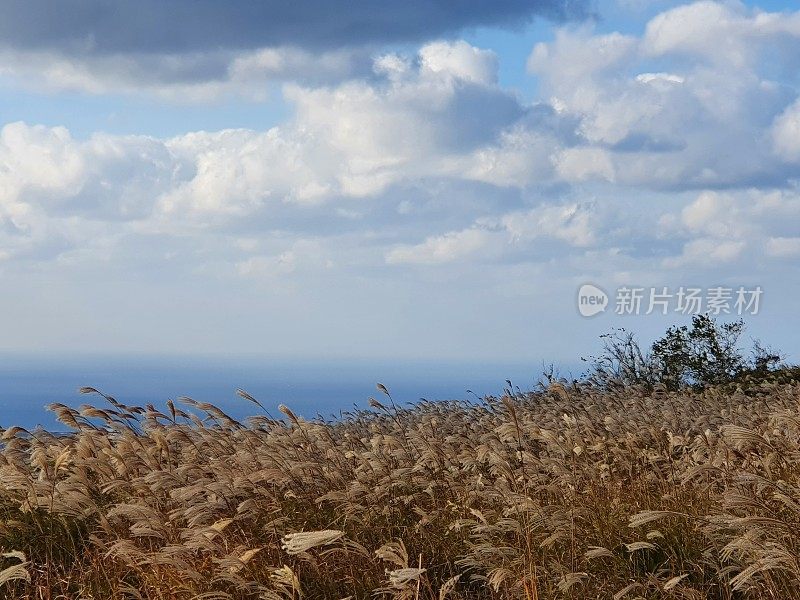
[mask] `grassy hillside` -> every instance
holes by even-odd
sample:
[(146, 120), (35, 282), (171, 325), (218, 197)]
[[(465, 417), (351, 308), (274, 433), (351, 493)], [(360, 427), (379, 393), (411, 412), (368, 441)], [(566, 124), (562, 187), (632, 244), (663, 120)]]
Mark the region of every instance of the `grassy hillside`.
[(144, 598), (148, 599), (341, 598), (800, 598), (800, 384), (778, 381), (750, 386), (746, 394), (732, 386), (699, 392), (641, 392), (633, 387), (604, 393), (554, 384), (545, 392), (488, 399), (483, 404), (425, 403), (407, 410), (380, 405), (335, 423), (302, 421), (286, 408), (283, 421), (261, 416), (242, 424), (212, 406), (189, 402), (185, 412), (171, 404), (163, 410), (123, 406), (110, 399), (107, 409), (51, 407), (74, 433), (68, 436), (5, 429), (0, 460), (0, 545), (5, 553), (0, 591), (7, 598)]

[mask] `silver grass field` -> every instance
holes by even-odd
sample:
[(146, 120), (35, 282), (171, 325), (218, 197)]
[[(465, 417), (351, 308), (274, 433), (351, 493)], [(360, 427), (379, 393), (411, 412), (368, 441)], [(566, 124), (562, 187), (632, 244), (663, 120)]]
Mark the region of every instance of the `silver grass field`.
[(388, 392), (367, 411), (351, 413), (336, 421), (304, 420), (282, 405), (280, 419), (269, 416), (252, 396), (240, 393), (261, 415), (240, 423), (212, 405), (186, 399), (163, 408), (127, 406), (99, 394), (97, 406), (49, 406), (70, 434), (3, 429), (0, 456), (0, 597), (34, 599), (295, 599), (386, 598), (409, 599), (591, 598), (800, 599), (800, 383), (774, 383), (670, 393), (660, 388), (650, 393), (631, 387), (604, 392), (586, 387), (556, 383), (535, 393), (510, 393), (478, 402), (423, 402), (410, 408), (396, 408)]

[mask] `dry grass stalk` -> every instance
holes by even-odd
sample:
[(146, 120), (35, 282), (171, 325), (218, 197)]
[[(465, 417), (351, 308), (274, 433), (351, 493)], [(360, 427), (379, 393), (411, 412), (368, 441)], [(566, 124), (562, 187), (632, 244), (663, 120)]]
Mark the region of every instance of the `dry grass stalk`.
[[(50, 407), (71, 433), (67, 436), (12, 427), (1, 432), (0, 463), (0, 597), (46, 600), (60, 598), (139, 598), (143, 600), (353, 598), (375, 597), (421, 599), (679, 598), (744, 599), (800, 598), (800, 384), (767, 384), (750, 392), (644, 393), (633, 388), (608, 393), (556, 384), (539, 394), (509, 394), (479, 402), (423, 402), (412, 408), (397, 407), (384, 386), (378, 388), (389, 400), (335, 422), (307, 421), (283, 406), (284, 421), (262, 415), (240, 423), (212, 405), (184, 399), (181, 408), (170, 402), (163, 412), (152, 406), (128, 406), (104, 396), (107, 407)], [(241, 391), (242, 398), (263, 409), (255, 399)]]

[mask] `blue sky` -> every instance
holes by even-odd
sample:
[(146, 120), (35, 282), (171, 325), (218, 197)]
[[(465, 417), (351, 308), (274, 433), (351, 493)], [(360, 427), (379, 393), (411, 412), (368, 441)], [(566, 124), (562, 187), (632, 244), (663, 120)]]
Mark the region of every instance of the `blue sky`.
[(318, 2), (121, 2), (113, 13), (97, 2), (63, 3), (63, 15), (36, 1), (10, 2), (0, 29), (0, 278), (1, 350), (19, 353), (245, 354), (295, 358), (569, 362), (595, 349), (597, 335), (618, 324), (651, 335), (688, 318), (682, 314), (621, 316), (611, 310), (587, 320), (576, 310), (576, 290), (589, 281), (613, 294), (618, 287), (762, 286), (763, 306), (748, 319), (752, 333), (797, 357), (800, 238), (800, 12), (790, 1), (538, 0), (452, 4), (422, 0), (398, 4)]

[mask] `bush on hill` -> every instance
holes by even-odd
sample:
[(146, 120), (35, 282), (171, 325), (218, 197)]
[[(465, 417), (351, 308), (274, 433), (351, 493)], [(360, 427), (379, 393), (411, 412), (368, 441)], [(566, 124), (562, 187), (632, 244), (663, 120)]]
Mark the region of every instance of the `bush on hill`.
[(739, 343), (746, 326), (742, 320), (722, 324), (708, 314), (694, 315), (691, 326), (673, 326), (647, 350), (642, 348), (635, 335), (624, 329), (618, 329), (602, 336), (603, 346), (600, 355), (584, 359), (591, 364), (584, 381), (605, 390), (617, 386), (643, 386), (649, 390), (659, 385), (671, 391), (687, 388), (701, 389), (707, 386), (737, 383), (756, 384), (760, 382), (773, 380), (778, 372), (791, 374), (792, 370), (781, 362), (782, 356), (755, 340), (748, 352)]

